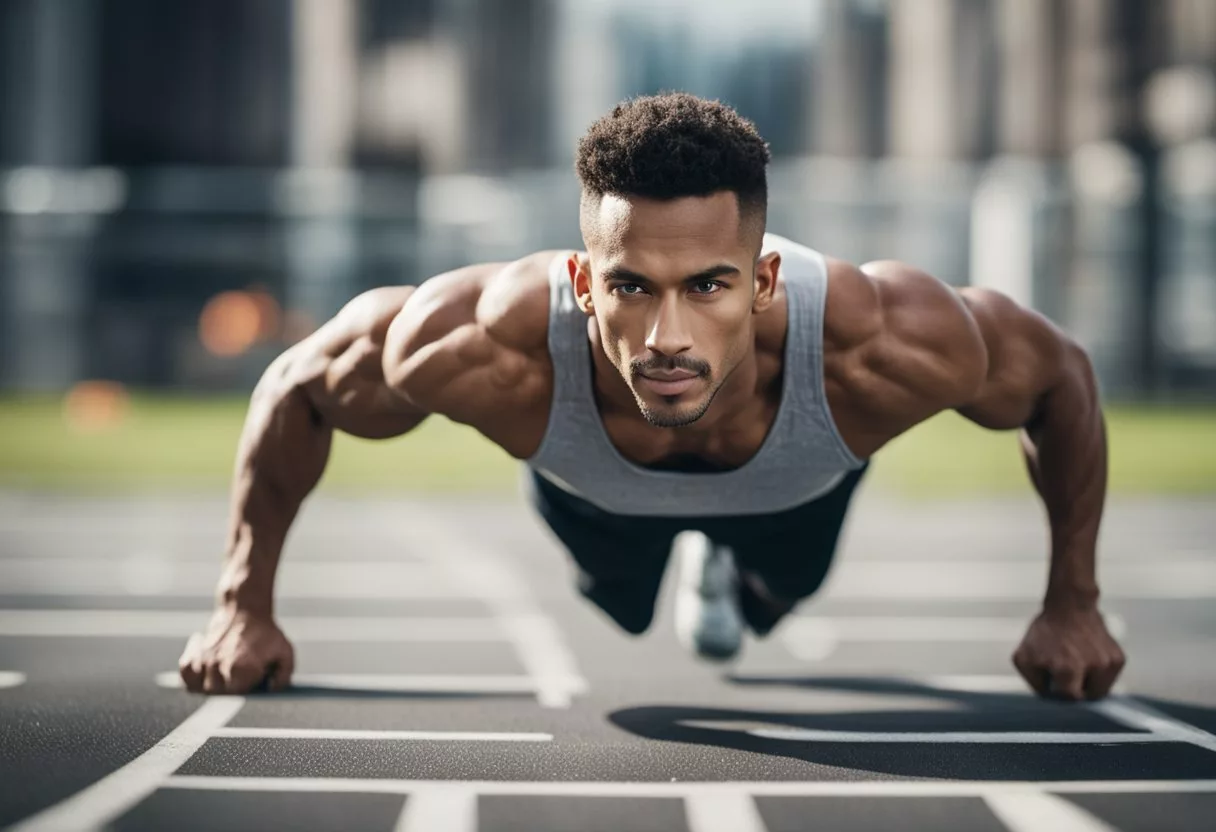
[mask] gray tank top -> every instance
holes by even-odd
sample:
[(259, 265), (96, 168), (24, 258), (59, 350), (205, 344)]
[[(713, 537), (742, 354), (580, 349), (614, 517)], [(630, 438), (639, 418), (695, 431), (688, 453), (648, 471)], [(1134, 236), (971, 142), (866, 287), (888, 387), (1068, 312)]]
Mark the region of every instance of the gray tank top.
[(673, 517), (762, 514), (791, 508), (820, 496), (838, 484), (846, 472), (864, 464), (843, 444), (827, 405), (823, 381), (823, 325), (827, 277), (826, 264), (821, 254), (776, 235), (765, 234), (763, 252), (778, 250), (782, 257), (779, 275), (786, 288), (789, 327), (785, 343), (782, 394), (776, 417), (759, 451), (741, 467), (721, 472), (691, 473), (649, 469), (627, 460), (611, 442), (601, 420), (593, 393), (591, 349), (585, 313), (578, 307), (561, 257), (550, 268), (550, 308), (548, 342), (554, 373), (554, 387), (548, 425), (539, 449), (525, 463), (557, 486), (613, 514)]

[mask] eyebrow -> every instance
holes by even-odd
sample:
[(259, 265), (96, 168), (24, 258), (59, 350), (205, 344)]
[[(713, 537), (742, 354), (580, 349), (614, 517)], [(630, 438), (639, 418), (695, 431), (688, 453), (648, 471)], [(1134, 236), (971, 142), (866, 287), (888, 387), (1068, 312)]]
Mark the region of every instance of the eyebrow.
[[(718, 264), (683, 278), (682, 283), (694, 283), (718, 277), (738, 275), (740, 271), (737, 267), (727, 264)], [(607, 280), (622, 280), (647, 285), (653, 285), (654, 281), (646, 276), (621, 266), (607, 268), (602, 273), (602, 277)]]

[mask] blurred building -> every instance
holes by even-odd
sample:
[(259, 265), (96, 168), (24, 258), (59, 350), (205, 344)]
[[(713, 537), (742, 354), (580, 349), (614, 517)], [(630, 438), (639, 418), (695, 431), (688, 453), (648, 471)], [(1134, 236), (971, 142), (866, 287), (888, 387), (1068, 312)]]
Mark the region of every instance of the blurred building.
[[(993, 285), (1061, 321), (1091, 349), (1109, 392), (1124, 396), (1216, 392), (1216, 4), (1208, 0), (692, 0), (258, 0), (5, 0), (0, 18), (0, 388), (61, 388), (82, 377), (103, 377), (140, 385), (246, 389), (272, 355), (366, 286), (419, 280), (460, 263), (514, 256), (535, 247), (577, 245), (577, 186), (570, 169), (575, 143), (590, 122), (626, 96), (676, 88), (727, 101), (755, 121), (773, 149), (772, 228), (852, 260), (902, 257), (952, 282)], [(227, 290), (274, 300), (278, 322), (238, 355), (216, 355), (198, 334), (202, 309)]]

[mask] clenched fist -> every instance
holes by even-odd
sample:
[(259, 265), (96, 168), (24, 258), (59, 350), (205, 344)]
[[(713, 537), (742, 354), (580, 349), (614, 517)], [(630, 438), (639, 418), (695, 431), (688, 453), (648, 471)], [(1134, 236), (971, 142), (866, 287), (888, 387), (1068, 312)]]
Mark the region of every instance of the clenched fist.
[(1108, 694), (1125, 663), (1124, 653), (1108, 631), (1101, 615), (1096, 609), (1056, 611), (1045, 610), (1035, 618), (1022, 642), (1013, 655), (1013, 663), (1024, 679), (1041, 696), (1067, 700), (1100, 699)]
[(215, 611), (205, 631), (190, 638), (179, 661), (179, 671), (187, 690), (212, 694), (244, 694), (265, 684), (268, 690), (282, 690), (289, 684), (294, 668), (294, 648), (269, 615), (252, 613), (223, 605)]

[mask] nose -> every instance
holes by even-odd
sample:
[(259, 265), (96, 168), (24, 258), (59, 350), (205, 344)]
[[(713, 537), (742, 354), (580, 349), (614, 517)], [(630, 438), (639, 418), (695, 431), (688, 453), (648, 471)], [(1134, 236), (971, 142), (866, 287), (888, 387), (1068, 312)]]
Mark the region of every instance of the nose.
[(670, 356), (689, 350), (693, 346), (691, 329), (688, 325), (687, 316), (681, 313), (678, 302), (670, 298), (664, 298), (659, 303), (655, 317), (647, 336), (645, 344), (648, 349), (659, 354)]

